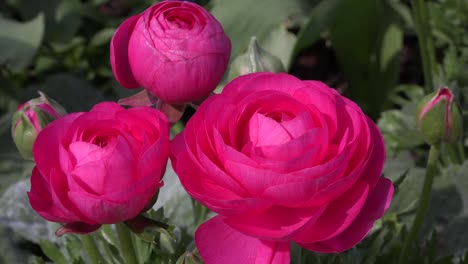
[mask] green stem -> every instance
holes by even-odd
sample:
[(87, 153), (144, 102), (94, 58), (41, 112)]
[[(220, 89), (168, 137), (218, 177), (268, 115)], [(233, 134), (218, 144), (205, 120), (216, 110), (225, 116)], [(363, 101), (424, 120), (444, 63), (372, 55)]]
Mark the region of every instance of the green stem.
[(430, 22), (430, 17), (428, 7), (424, 0), (419, 0), (419, 6), (422, 15), (421, 20), (422, 27), (424, 31), (426, 48), (426, 54), (428, 62), (431, 75), (431, 79), (432, 83), (431, 82), (432, 90), (430, 91), (434, 91), (437, 87), (434, 86), (436, 80), (435, 80), (437, 72), (437, 65), (435, 57), (435, 51), (433, 43), (432, 32)]
[(435, 54), (429, 22), (429, 16), (428, 12), (427, 7), (424, 0), (411, 0), (412, 6), (419, 46), (423, 69), (424, 74), (425, 90), (426, 93), (429, 93), (435, 90), (433, 74), (437, 73), (436, 72), (436, 67)]
[(92, 235), (81, 235), (80, 238), (86, 251), (87, 251), (89, 257), (92, 264), (97, 264), (104, 263), (104, 260), (98, 249), (98, 247)]
[(117, 223), (119, 224), (115, 224), (117, 232), (118, 237), (120, 242), (120, 247), (126, 264), (138, 264), (138, 260), (136, 256), (135, 249), (132, 240), (131, 234), (129, 230), (125, 224), (123, 223)]
[(431, 197), (433, 181), (435, 176), (437, 172), (437, 164), (439, 156), (439, 151), (438, 146), (432, 145), (430, 149), (427, 164), (425, 177), (422, 191), (421, 196), (419, 202), (419, 207), (417, 211), (410, 230), (404, 244), (400, 257), (400, 264), (406, 264), (408, 260), (410, 252), (415, 242), (419, 235), (420, 230), (424, 222), (429, 203)]

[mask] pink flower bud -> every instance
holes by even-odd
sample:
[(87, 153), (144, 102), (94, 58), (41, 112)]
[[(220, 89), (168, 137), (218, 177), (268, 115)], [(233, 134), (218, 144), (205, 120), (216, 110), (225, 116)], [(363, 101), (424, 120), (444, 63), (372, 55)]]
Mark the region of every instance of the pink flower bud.
[(13, 139), (21, 155), (26, 159), (32, 159), (32, 147), (39, 132), (48, 124), (59, 117), (65, 115), (66, 111), (58, 103), (41, 92), (39, 92), (40, 97), (28, 101), (18, 107), (12, 118), (12, 128), (11, 130)]
[(110, 45), (110, 56), (113, 73), (120, 84), (129, 89), (142, 87), (165, 102), (175, 104), (181, 104), (202, 99), (208, 96), (216, 87), (220, 81), (228, 65), (231, 48), (230, 41), (219, 22), (205, 9), (193, 3), (182, 1), (163, 1), (152, 6), (140, 14), (131, 17), (124, 21), (115, 32)]
[(450, 89), (443, 87), (424, 97), (417, 107), (416, 125), (421, 131), (427, 143), (433, 145), (443, 142), (456, 143), (460, 138), (462, 134), (462, 116), (461, 109), (453, 94)]

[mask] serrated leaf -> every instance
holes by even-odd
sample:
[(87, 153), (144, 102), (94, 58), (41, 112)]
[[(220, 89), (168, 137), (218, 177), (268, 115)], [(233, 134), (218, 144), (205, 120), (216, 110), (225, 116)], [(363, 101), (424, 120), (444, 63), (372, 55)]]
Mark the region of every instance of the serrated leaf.
[(417, 205), (422, 187), (424, 179), (424, 170), (419, 168), (410, 168), (408, 174), (404, 180), (396, 191), (396, 195), (394, 196), (389, 209), (388, 212), (393, 212), (398, 214), (407, 213), (415, 209)]
[(0, 66), (6, 66), (11, 70), (16, 72), (20, 71), (29, 66), (38, 49), (41, 44), (44, 32), (44, 15), (39, 13), (36, 17), (28, 21), (22, 23), (7, 19), (0, 16), (0, 51)]

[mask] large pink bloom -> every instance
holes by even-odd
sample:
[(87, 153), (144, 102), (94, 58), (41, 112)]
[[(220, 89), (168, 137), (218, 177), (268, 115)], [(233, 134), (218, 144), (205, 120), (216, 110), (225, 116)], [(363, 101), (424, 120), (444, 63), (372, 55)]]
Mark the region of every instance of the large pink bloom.
[(299, 80), (287, 74), (255, 73), (239, 77), (226, 86), (221, 94), (210, 97), (203, 103), (189, 122), (185, 130), (171, 142), (171, 161), (183, 185), (190, 195), (219, 215), (200, 226), (195, 235), (195, 240), (201, 255), (207, 263), (289, 263), (289, 242), (294, 241), (307, 250), (330, 253), (344, 251), (354, 246), (365, 237), (376, 220), (382, 216), (389, 205), (393, 194), (393, 186), (390, 180), (381, 177), (385, 156), (384, 144), (379, 130), (357, 105), (320, 82)]
[(141, 86), (164, 101), (170, 103), (184, 103), (205, 98), (214, 90), (220, 81), (228, 65), (231, 48), (230, 41), (219, 22), (207, 11), (194, 3), (179, 1), (164, 1), (154, 5), (138, 15), (129, 18), (122, 23), (116, 31), (111, 41), (110, 54), (112, 69), (115, 76), (121, 85), (127, 88), (136, 88)]
[(34, 145), (33, 152), (36, 165), (31, 176), (31, 189), (28, 195), (32, 208), (47, 220), (66, 224), (59, 233), (67, 232), (86, 233), (94, 231), (102, 224), (116, 223), (134, 218), (145, 208), (162, 185), (161, 179), (164, 173), (169, 153), (169, 126), (164, 114), (147, 106), (126, 110), (115, 103), (99, 103), (89, 112), (75, 113), (67, 115), (54, 121), (41, 131)]

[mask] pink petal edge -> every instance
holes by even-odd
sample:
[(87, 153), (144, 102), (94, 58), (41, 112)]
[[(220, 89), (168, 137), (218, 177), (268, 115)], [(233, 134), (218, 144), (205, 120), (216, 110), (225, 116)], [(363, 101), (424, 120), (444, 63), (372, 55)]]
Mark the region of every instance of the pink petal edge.
[(206, 264), (236, 264), (240, 263), (247, 264), (263, 264), (265, 263), (278, 264), (290, 263), (290, 242), (263, 241), (259, 239), (245, 235), (231, 228), (224, 223), (221, 216), (217, 216), (203, 223), (195, 233), (195, 242), (201, 256)]
[(111, 40), (110, 47), (110, 59), (112, 70), (117, 81), (124, 87), (130, 89), (140, 87), (140, 84), (136, 81), (131, 69), (129, 62), (128, 54), (128, 50), (129, 40), (132, 33), (135, 25), (140, 16), (136, 15), (131, 17), (127, 19), (118, 27), (113, 36)]

